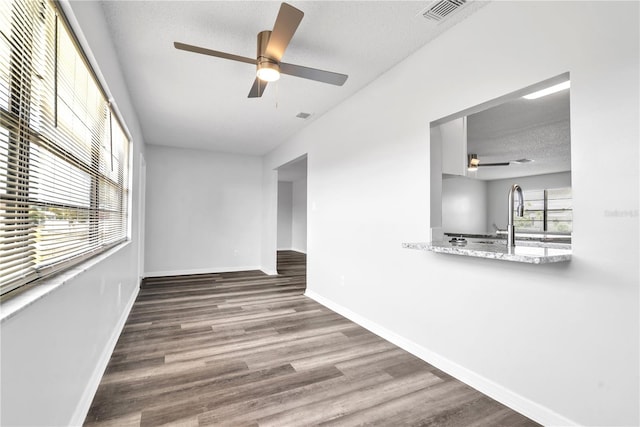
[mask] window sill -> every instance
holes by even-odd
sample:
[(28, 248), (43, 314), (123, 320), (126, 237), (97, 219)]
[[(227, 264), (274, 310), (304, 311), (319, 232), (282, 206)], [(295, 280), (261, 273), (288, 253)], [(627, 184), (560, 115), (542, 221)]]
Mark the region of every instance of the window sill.
[(26, 285), (24, 290), (20, 290), (17, 294), (0, 303), (0, 324), (40, 299), (60, 288), (83, 273), (122, 249), (130, 244), (132, 240), (128, 240), (112, 248), (68, 269), (49, 277), (38, 280), (30, 284)]

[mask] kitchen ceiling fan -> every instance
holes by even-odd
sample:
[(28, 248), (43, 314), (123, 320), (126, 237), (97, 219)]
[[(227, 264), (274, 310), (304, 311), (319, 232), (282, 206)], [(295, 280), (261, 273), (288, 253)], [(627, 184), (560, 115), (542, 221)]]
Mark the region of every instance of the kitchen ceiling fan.
[(481, 163), (476, 154), (468, 154), (468, 162), (467, 166), (469, 171), (475, 171), (478, 167), (501, 166), (509, 166), (513, 164), (524, 164), (533, 162), (535, 160), (525, 158), (503, 162), (491, 163)]
[(348, 75), (281, 62), (281, 60), (285, 51), (304, 15), (302, 11), (286, 3), (282, 3), (272, 31), (266, 30), (257, 34), (257, 55), (256, 59), (236, 55), (174, 41), (175, 48), (196, 53), (242, 62), (255, 65), (257, 70), (255, 79), (248, 96), (250, 98), (261, 97), (269, 82), (278, 80), (281, 74), (294, 76), (325, 83), (341, 86), (347, 81)]

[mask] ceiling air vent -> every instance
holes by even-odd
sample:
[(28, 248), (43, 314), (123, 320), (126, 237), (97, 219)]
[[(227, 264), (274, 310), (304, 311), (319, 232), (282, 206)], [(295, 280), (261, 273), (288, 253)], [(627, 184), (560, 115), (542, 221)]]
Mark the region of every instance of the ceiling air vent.
[(312, 114), (309, 114), (311, 113), (301, 112), (296, 115), (297, 118), (306, 119)]
[(467, 0), (440, 0), (435, 2), (422, 12), (422, 15), (427, 19), (434, 21), (441, 21), (449, 15), (464, 6), (467, 2)]

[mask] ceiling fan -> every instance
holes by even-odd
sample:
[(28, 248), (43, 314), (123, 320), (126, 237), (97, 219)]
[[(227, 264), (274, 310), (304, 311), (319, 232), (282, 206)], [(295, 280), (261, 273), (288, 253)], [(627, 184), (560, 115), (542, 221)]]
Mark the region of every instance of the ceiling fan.
[(339, 86), (343, 85), (347, 79), (348, 75), (281, 62), (284, 53), (304, 15), (302, 11), (286, 3), (282, 3), (272, 30), (259, 32), (257, 38), (257, 55), (256, 59), (236, 55), (174, 41), (174, 46), (178, 49), (256, 65), (256, 78), (250, 91), (248, 97), (252, 98), (261, 97), (269, 82), (278, 80), (281, 74), (289, 75)]
[(478, 167), (501, 166), (508, 166), (514, 164), (524, 164), (533, 162), (535, 160), (525, 158), (503, 162), (491, 163), (481, 163), (476, 154), (468, 154), (468, 171), (476, 171)]

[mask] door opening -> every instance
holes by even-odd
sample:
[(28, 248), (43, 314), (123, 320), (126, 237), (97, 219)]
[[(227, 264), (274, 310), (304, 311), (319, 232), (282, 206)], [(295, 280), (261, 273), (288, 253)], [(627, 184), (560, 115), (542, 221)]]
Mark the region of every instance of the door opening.
[(277, 269), (279, 273), (290, 265), (303, 263), (306, 271), (307, 233), (307, 159), (306, 155), (278, 168), (277, 239)]

